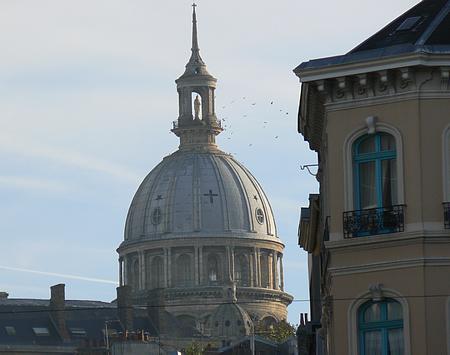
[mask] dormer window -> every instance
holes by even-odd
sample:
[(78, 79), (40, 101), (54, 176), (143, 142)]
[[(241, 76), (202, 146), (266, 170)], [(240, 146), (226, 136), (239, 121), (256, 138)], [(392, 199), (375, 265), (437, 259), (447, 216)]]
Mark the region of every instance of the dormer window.
[(7, 335), (10, 336), (14, 336), (16, 335), (16, 331), (15, 327), (11, 326), (5, 326), (5, 330)]
[(44, 337), (46, 336), (50, 336), (50, 333), (48, 328), (46, 327), (33, 327), (32, 329), (34, 333), (36, 336), (40, 336)]

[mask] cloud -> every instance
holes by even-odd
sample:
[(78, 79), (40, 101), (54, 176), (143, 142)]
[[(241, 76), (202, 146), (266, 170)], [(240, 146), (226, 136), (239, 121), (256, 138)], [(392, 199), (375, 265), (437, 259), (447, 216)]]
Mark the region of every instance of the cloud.
[(58, 181), (54, 181), (41, 179), (17, 176), (0, 176), (0, 188), (11, 188), (31, 190), (36, 190), (50, 192), (64, 192), (68, 191), (68, 186)]
[(62, 274), (58, 273), (41, 271), (28, 269), (19, 268), (4, 266), (0, 265), (0, 269), (7, 270), (7, 271), (20, 272), (29, 273), (46, 276), (53, 276), (65, 279), (70, 279), (83, 281), (92, 282), (111, 284), (117, 285), (117, 282), (115, 281), (100, 279), (96, 278), (88, 277), (73, 275)]
[[(0, 149), (6, 150), (20, 155), (34, 158), (45, 159), (73, 167), (105, 174), (118, 179), (135, 184), (140, 181), (140, 175), (132, 171), (128, 168), (111, 162), (83, 155), (79, 153), (52, 147), (45, 146), (28, 142), (26, 143), (19, 140), (3, 139), (0, 143)], [(17, 185), (27, 186), (27, 181), (29, 186), (39, 187), (38, 181), (33, 181), (24, 179), (15, 181)], [(41, 187), (51, 186), (41, 181)], [(15, 182), (11, 179), (10, 183)]]

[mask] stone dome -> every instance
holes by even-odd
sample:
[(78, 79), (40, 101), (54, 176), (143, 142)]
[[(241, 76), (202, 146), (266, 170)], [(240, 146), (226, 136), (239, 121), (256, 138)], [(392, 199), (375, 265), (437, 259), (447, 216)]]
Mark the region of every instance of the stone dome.
[(245, 238), (277, 239), (276, 227), (271, 207), (266, 196), (258, 182), (247, 169), (230, 155), (217, 150), (207, 150), (202, 152), (190, 150), (179, 150), (166, 158), (147, 175), (134, 196), (127, 218), (125, 229), (125, 241), (129, 242), (152, 239), (161, 239), (183, 237), (188, 235), (214, 237), (229, 236), (235, 234)]
[(212, 315), (209, 324), (211, 335), (216, 338), (237, 338), (247, 336), (253, 333), (253, 323), (250, 317), (246, 311), (236, 303), (227, 303), (219, 306)]

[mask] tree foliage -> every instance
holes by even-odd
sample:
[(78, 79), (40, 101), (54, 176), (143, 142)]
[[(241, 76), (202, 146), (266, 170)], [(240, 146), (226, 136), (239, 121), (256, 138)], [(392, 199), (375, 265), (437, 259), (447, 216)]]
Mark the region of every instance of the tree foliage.
[(204, 350), (201, 344), (200, 344), (196, 342), (192, 342), (188, 347), (185, 352), (186, 355), (202, 355)]
[(290, 337), (295, 336), (296, 330), (294, 326), (284, 320), (279, 322), (268, 325), (260, 322), (255, 325), (255, 334), (276, 342), (281, 343), (285, 341)]

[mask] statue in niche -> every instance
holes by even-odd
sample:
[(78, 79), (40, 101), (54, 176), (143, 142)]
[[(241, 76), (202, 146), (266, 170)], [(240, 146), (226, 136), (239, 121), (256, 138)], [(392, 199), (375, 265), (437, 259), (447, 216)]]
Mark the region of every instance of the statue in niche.
[(201, 103), (199, 97), (199, 95), (197, 95), (194, 101), (194, 106), (195, 118), (196, 120), (200, 120), (200, 115)]

